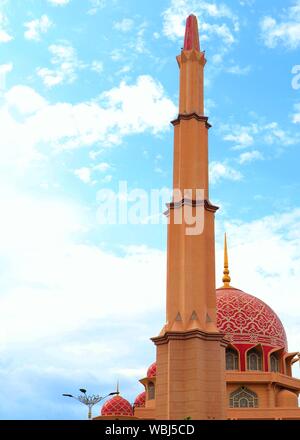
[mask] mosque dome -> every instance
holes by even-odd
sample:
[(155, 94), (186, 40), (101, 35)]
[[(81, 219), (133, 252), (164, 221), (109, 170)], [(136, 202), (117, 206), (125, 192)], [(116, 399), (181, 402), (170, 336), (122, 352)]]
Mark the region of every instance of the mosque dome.
[(265, 303), (261, 300), (230, 285), (231, 279), (229, 272), (228, 262), (227, 239), (225, 233), (224, 250), (224, 263), (223, 280), (224, 286), (216, 290), (217, 308), (217, 327), (233, 345), (241, 351), (245, 351), (250, 347), (260, 344), (266, 354), (276, 348), (287, 350), (287, 339), (285, 330), (279, 318), (273, 310)]
[(155, 362), (151, 364), (147, 371), (147, 376), (148, 378), (152, 378), (156, 376), (156, 362)]
[(145, 392), (141, 392), (136, 398), (134, 402), (134, 406), (137, 407), (145, 407), (146, 396), (146, 392), (144, 391)]
[(276, 314), (268, 305), (258, 298), (233, 287), (222, 287), (217, 290), (217, 325), (220, 331), (225, 333), (227, 339), (233, 344), (247, 344), (258, 345), (256, 344), (266, 345), (278, 348), (283, 348), (287, 352), (287, 340), (284, 328), (279, 318)]
[(130, 403), (125, 399), (119, 395), (117, 395), (106, 401), (101, 410), (101, 416), (133, 416), (133, 409)]
[[(271, 351), (283, 349), (286, 353), (288, 350), (287, 337), (282, 323), (277, 315), (266, 303), (254, 296), (231, 286), (225, 286), (216, 290), (217, 310), (217, 326), (220, 332), (224, 333), (226, 338), (240, 353), (241, 358), (247, 350), (260, 344), (267, 357)], [(149, 379), (156, 376), (156, 361), (148, 367), (147, 376)]]

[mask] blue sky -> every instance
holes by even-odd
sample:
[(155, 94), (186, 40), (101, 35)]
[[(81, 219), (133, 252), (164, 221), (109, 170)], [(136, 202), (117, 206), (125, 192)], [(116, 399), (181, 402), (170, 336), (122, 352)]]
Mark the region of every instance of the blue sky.
[(198, 15), (202, 50), (206, 50), (205, 107), (213, 127), (210, 131), (210, 199), (221, 207), (216, 219), (217, 281), (221, 278), (223, 232), (228, 231), (232, 284), (266, 301), (280, 316), (287, 330), (290, 352), (299, 350), (300, 209), (299, 166), (300, 81), (296, 75), (300, 70), (300, 1), (234, 0), (221, 2), (188, 0), (143, 2), (131, 0), (0, 0), (0, 198), (1, 202), (0, 231), (0, 386), (0, 418), (45, 419), (85, 418), (85, 409), (61, 397), (62, 392), (75, 393), (81, 385), (100, 395), (112, 391), (118, 379), (122, 394), (132, 401), (143, 388), (137, 381), (155, 357), (154, 346), (148, 338), (157, 334), (164, 323), (166, 227), (163, 223), (102, 225), (99, 220), (99, 200), (102, 189), (118, 190), (120, 181), (126, 181), (129, 193), (135, 187), (145, 191), (171, 187), (173, 134), (169, 121), (176, 116), (178, 95), (178, 69), (176, 60), (183, 43), (184, 19), (191, 13)]

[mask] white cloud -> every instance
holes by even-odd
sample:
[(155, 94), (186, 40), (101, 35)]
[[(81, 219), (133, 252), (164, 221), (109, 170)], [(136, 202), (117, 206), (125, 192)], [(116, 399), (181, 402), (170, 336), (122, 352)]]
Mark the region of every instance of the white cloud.
[(225, 44), (231, 45), (235, 40), (234, 36), (231, 31), (228, 25), (226, 24), (220, 24), (222, 25), (216, 24), (202, 23), (201, 28), (202, 32), (203, 30), (202, 41), (204, 41), (209, 40), (212, 36), (217, 37), (224, 41)]
[[(98, 171), (102, 173), (108, 171), (111, 167), (111, 165), (106, 162), (101, 162), (99, 164), (87, 167), (83, 167), (75, 170), (74, 173), (83, 183), (90, 184), (94, 184), (98, 181), (96, 179), (92, 180), (92, 177), (94, 173)], [(103, 182), (108, 183), (112, 180), (112, 176), (110, 175), (106, 175), (105, 177), (100, 180)]]
[(13, 64), (11, 63), (7, 63), (5, 64), (1, 64), (0, 67), (0, 72), (1, 74), (5, 74), (11, 72), (13, 68)]
[(66, 83), (70, 83), (74, 82), (77, 77), (77, 69), (83, 68), (83, 64), (78, 58), (75, 50), (68, 42), (61, 44), (53, 44), (49, 46), (49, 51), (52, 55), (51, 64), (56, 67), (52, 69), (46, 68), (38, 68), (37, 71), (38, 76), (40, 76), (46, 86), (51, 87), (61, 84)]
[(0, 13), (0, 43), (6, 43), (12, 40), (13, 38), (10, 34), (7, 29), (8, 27), (8, 21), (6, 16), (1, 12)]
[(295, 108), (295, 113), (293, 115), (293, 123), (297, 124), (300, 123), (300, 103), (296, 104), (295, 103), (294, 110)]
[(240, 0), (240, 2), (239, 2), (241, 6), (253, 6), (253, 4), (254, 4), (256, 0)]
[(146, 48), (146, 42), (144, 36), (144, 35), (147, 25), (146, 21), (139, 26), (139, 27), (136, 34), (129, 45), (129, 48), (133, 48), (132, 49), (139, 54), (142, 53), (147, 53), (148, 51)]
[[(164, 22), (163, 25), (163, 33), (169, 38), (173, 40), (182, 39), (184, 35), (186, 17), (193, 12), (198, 17), (200, 36), (200, 40), (204, 41), (213, 37), (217, 37), (218, 38), (230, 46), (235, 40), (235, 34), (239, 29), (238, 19), (229, 8), (229, 7), (224, 4), (218, 4), (214, 2), (209, 2), (205, 1), (199, 2), (195, 0), (191, 1), (185, 0), (171, 0), (170, 5), (163, 13)], [(213, 22), (217, 20), (217, 24)]]
[(128, 18), (125, 18), (120, 21), (113, 24), (114, 29), (118, 30), (122, 32), (128, 32), (133, 29), (134, 22), (133, 20)]
[(109, 175), (107, 175), (101, 179), (101, 182), (104, 183), (110, 183), (112, 181), (113, 177), (114, 176), (107, 174)]
[(116, 72), (116, 75), (123, 75), (131, 71), (132, 67), (128, 65), (126, 65), (124, 66)]
[[(105, 92), (95, 100), (73, 104), (59, 102), (50, 105), (43, 97), (27, 86), (15, 86), (4, 95), (4, 100), (0, 108), (0, 118), (2, 122), (2, 131), (0, 140), (1, 162), (3, 166), (12, 165), (14, 169), (26, 167), (32, 162), (43, 157), (41, 151), (59, 151), (65, 149), (99, 146), (104, 147), (120, 144), (125, 136), (149, 131), (155, 135), (169, 129), (169, 122), (176, 114), (176, 107), (166, 95), (162, 85), (149, 76), (139, 76), (134, 84), (128, 84), (121, 82), (119, 86)], [(141, 105), (141, 96), (143, 96), (143, 105)]]
[(88, 10), (87, 13), (90, 15), (95, 15), (99, 10), (104, 8), (106, 4), (106, 0), (89, 0), (89, 2), (91, 6)]
[(103, 62), (98, 60), (94, 60), (93, 62), (92, 60), (91, 66), (91, 70), (94, 71), (99, 74), (103, 72), (104, 67), (103, 66)]
[(226, 70), (227, 72), (232, 74), (235, 75), (246, 75), (250, 72), (251, 68), (250, 66), (240, 67), (242, 66), (236, 65), (232, 65), (234, 66), (229, 66)]
[(238, 170), (236, 170), (230, 166), (225, 162), (220, 162), (214, 161), (210, 163), (209, 168), (210, 182), (211, 184), (215, 184), (219, 182), (221, 180), (226, 180), (237, 181), (241, 180), (243, 176), (242, 175)]
[(47, 0), (48, 2), (49, 3), (54, 6), (64, 6), (70, 3), (70, 0)]
[(246, 131), (235, 134), (228, 134), (224, 136), (224, 140), (227, 141), (232, 142), (237, 145), (236, 146), (235, 148), (239, 148), (237, 149), (248, 147), (252, 145), (254, 141), (253, 136), (246, 132)]
[(25, 115), (35, 113), (45, 108), (48, 104), (46, 100), (40, 95), (31, 88), (27, 86), (22, 85), (18, 85), (11, 88), (5, 95), (5, 100), (9, 108), (16, 109), (21, 113)]
[(141, 378), (145, 376), (145, 368), (122, 368), (118, 367), (120, 368), (113, 368), (113, 372), (117, 377), (121, 376), (125, 377), (129, 377), (134, 379), (139, 378), (137, 377)]
[(293, 6), (286, 9), (282, 15), (279, 20), (270, 16), (266, 16), (262, 19), (260, 24), (261, 30), (261, 35), (265, 45), (270, 48), (274, 48), (278, 46), (278, 45), (282, 45), (290, 49), (295, 49), (299, 47), (300, 43), (300, 0), (295, 0)]
[(262, 119), (257, 122), (249, 123), (251, 124), (245, 126), (238, 124), (224, 124), (221, 128), (221, 132), (223, 132), (223, 140), (233, 143), (232, 148), (238, 150), (248, 148), (254, 144), (264, 146), (268, 145), (276, 147), (276, 152), (280, 152), (285, 147), (299, 143), (300, 137), (298, 133), (293, 133), (288, 130), (282, 129), (277, 122), (273, 122), (267, 123)]
[(24, 37), (29, 40), (32, 40), (39, 41), (40, 39), (41, 34), (45, 34), (51, 27), (53, 24), (47, 15), (43, 14), (40, 18), (24, 23), (24, 27), (28, 29), (24, 32)]
[(298, 143), (300, 139), (297, 132), (295, 135), (290, 134), (289, 132), (284, 130), (279, 127), (278, 123), (274, 122), (272, 122), (262, 127), (263, 134), (263, 138), (266, 143), (272, 145), (276, 144), (280, 145), (285, 146), (293, 145)]
[[(122, 81), (119, 87), (114, 88), (109, 91), (102, 94), (101, 97), (109, 108), (113, 109), (117, 117), (121, 108), (120, 118), (117, 123), (121, 128), (121, 133), (139, 132), (143, 132), (147, 126), (152, 127), (153, 134), (166, 129), (169, 124), (170, 116), (176, 114), (177, 108), (170, 99), (165, 96), (162, 85), (146, 74), (138, 77), (136, 84), (132, 85), (128, 85)], [(140, 105), (140, 99), (142, 93), (143, 95), (143, 105)]]
[[(93, 321), (99, 322), (110, 317), (115, 321), (133, 318), (143, 312), (156, 310), (163, 301), (161, 294), (164, 285), (165, 259), (164, 252), (145, 247), (124, 249), (120, 257), (95, 246), (84, 244), (84, 234), (89, 226), (84, 209), (65, 200), (60, 201), (35, 198), (0, 192), (2, 211), (0, 222), (1, 256), (1, 281), (6, 283), (5, 293), (0, 298), (0, 304), (3, 315), (0, 324), (1, 341), (8, 346), (12, 343), (29, 343), (54, 336), (62, 335), (75, 330)], [(152, 301), (141, 301), (141, 292), (140, 288), (144, 283), (143, 297)], [(125, 285), (130, 286), (124, 295)], [(155, 277), (149, 275), (155, 273)]]
[(206, 98), (204, 104), (204, 111), (206, 115), (210, 115), (211, 114), (213, 109), (216, 108), (217, 105), (216, 105), (215, 101), (209, 98)]
[(106, 162), (102, 162), (94, 166), (93, 167), (94, 170), (99, 170), (100, 172), (104, 172), (111, 168), (110, 164), (109, 164)]
[(102, 60), (94, 60), (89, 64), (85, 64), (78, 58), (76, 50), (69, 42), (65, 41), (58, 44), (51, 44), (48, 49), (52, 56), (50, 61), (54, 68), (42, 67), (36, 69), (37, 74), (41, 77), (44, 83), (48, 87), (52, 87), (66, 83), (73, 83), (77, 78), (78, 70), (87, 69), (87, 68), (101, 75), (104, 69)]
[(6, 43), (12, 40), (13, 38), (12, 36), (8, 34), (5, 30), (1, 29), (0, 30), (0, 43)]
[(79, 169), (76, 169), (74, 172), (74, 173), (82, 182), (87, 183), (91, 183), (91, 169), (87, 167), (83, 167)]
[(6, 89), (6, 78), (7, 74), (11, 72), (13, 68), (13, 64), (11, 63), (7, 63), (5, 64), (0, 64), (0, 92), (1, 92)]
[(255, 161), (256, 160), (263, 160), (264, 158), (261, 152), (257, 151), (258, 150), (255, 150), (251, 151), (243, 153), (240, 154), (238, 161), (241, 164), (243, 164)]

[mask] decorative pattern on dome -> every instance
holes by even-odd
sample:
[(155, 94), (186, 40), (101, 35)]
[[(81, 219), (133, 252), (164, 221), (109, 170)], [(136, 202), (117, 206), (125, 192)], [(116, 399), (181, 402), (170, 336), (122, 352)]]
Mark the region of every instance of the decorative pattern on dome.
[(133, 414), (133, 410), (131, 404), (125, 399), (118, 395), (105, 402), (106, 403), (102, 406), (101, 413), (102, 416), (132, 416)]
[(151, 364), (147, 371), (147, 377), (150, 378), (154, 377), (156, 376), (156, 372), (157, 368), (156, 362), (152, 363), (154, 364)]
[(145, 391), (141, 393), (136, 397), (134, 404), (135, 407), (145, 407), (146, 396), (146, 392)]
[(276, 347), (284, 347), (287, 352), (287, 340), (284, 328), (280, 320), (273, 310), (269, 306), (259, 299), (240, 290), (233, 288), (217, 289), (217, 326), (226, 336), (232, 343), (250, 343), (256, 344), (258, 343), (270, 345)]

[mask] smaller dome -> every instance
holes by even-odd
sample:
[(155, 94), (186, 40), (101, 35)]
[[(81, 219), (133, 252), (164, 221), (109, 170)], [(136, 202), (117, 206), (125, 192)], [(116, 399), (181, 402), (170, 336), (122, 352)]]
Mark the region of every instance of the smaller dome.
[(106, 403), (102, 406), (101, 413), (102, 416), (132, 416), (133, 414), (133, 410), (131, 404), (125, 399), (119, 395), (117, 395), (105, 402)]
[(268, 305), (258, 298), (233, 287), (226, 288), (223, 287), (216, 290), (217, 298), (217, 325), (219, 330), (226, 335), (232, 344), (260, 344), (277, 348), (283, 348), (286, 352), (288, 351), (286, 334), (282, 323), (277, 315)]
[(136, 398), (134, 402), (134, 406), (137, 407), (145, 407), (146, 396), (146, 392), (145, 391), (141, 393), (136, 397)]
[(155, 361), (153, 364), (151, 364), (147, 371), (147, 376), (148, 378), (152, 378), (156, 376), (156, 372), (157, 366)]

